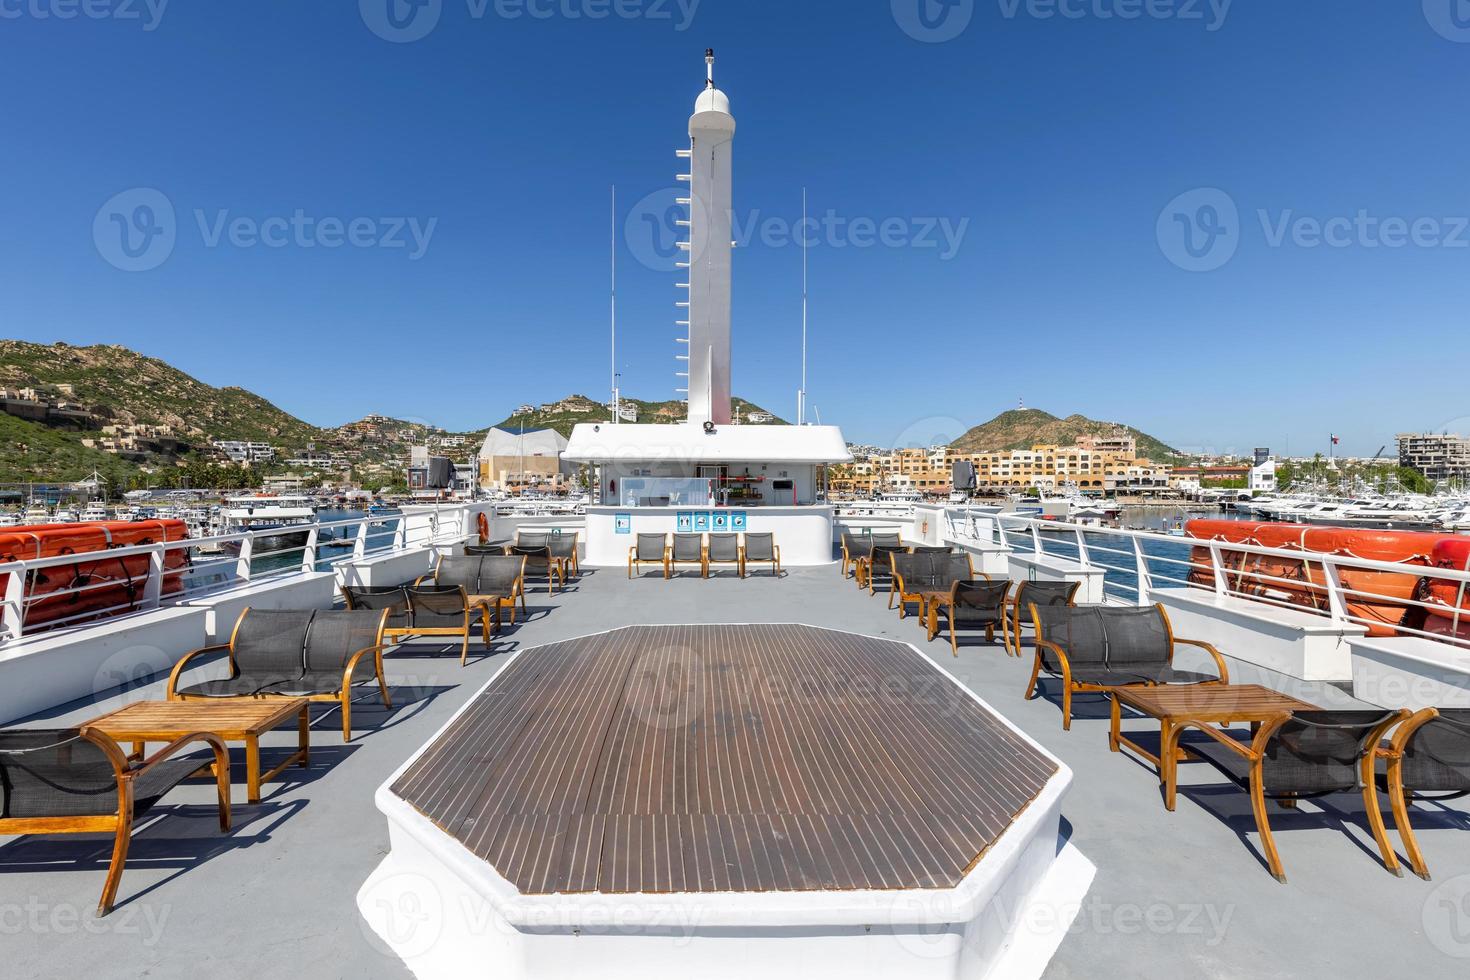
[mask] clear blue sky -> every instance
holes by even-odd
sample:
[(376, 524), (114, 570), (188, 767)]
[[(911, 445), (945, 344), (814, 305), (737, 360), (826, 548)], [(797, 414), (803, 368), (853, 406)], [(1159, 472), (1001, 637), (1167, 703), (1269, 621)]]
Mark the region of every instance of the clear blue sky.
[[(1371, 454), (1401, 429), (1470, 426), (1463, 376), (1470, 353), (1470, 191), (1464, 99), (1470, 76), (1470, 9), (1451, 20), (1449, 1), (1242, 0), (1189, 3), (1202, 19), (1149, 16), (1143, 0), (1067, 0), (1068, 18), (1033, 0), (922, 0), (835, 0), (701, 0), (632, 0), (446, 0), (387, 19), (387, 1), (216, 0), (206, 3), (104, 0), (70, 20), (68, 0), (0, 1), (0, 218), (0, 335), (47, 342), (120, 343), (163, 358), (211, 383), (244, 385), (316, 424), (337, 424), (376, 411), (462, 429), (497, 421), (518, 403), (608, 390), (608, 189), (619, 187), (621, 366), (628, 395), (673, 397), (674, 276), (658, 266), (634, 202), (670, 188), (708, 45), (738, 120), (736, 219), (760, 228), (736, 255), (735, 392), (791, 416), (798, 376), (800, 252), (777, 239), (809, 186), (813, 213), (889, 224), (890, 243), (861, 248), (858, 228), (819, 232), (812, 250), (811, 403), (853, 440), (890, 444), (948, 436), (1016, 404), (1128, 421), (1183, 447), (1314, 451), (1337, 431), (1347, 452)], [(151, 271), (121, 272), (123, 229), (148, 264), (161, 217), (138, 212), (138, 187), (159, 192), (175, 212), (173, 250)], [(405, 247), (335, 246), (327, 217), (358, 222), (360, 242), (391, 238)], [(1299, 219), (1340, 220), (1325, 245)], [(965, 229), (952, 256), (930, 223)], [(393, 219), (411, 218), (428, 237), (421, 250)], [(306, 233), (287, 228), (297, 211), (313, 223)], [(246, 218), (236, 242), (220, 223)]]

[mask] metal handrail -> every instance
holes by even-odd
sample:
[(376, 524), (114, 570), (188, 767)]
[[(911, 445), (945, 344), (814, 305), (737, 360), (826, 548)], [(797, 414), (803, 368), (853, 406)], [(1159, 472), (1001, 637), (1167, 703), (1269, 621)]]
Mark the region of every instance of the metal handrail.
[[(1384, 626), (1383, 622), (1353, 613), (1352, 606), (1380, 604), (1425, 609), (1451, 621), (1452, 634), (1470, 620), (1463, 598), (1470, 593), (1470, 570), (1395, 562), (1256, 544), (1172, 536), (1150, 531), (1097, 527), (1015, 514), (977, 514), (961, 511), (949, 514), (952, 531), (961, 526), (971, 529), (968, 537), (998, 543), (1038, 558), (1054, 558), (1104, 571), (1104, 589), (1118, 589), (1135, 594), (1137, 603), (1146, 605), (1157, 582), (1174, 583), (1272, 606), (1323, 616), (1337, 624)], [(1390, 573), (1457, 583), (1460, 603), (1455, 607), (1418, 598), (1381, 594), (1344, 581), (1342, 574), (1362, 571)], [(1231, 567), (1224, 561), (1225, 554), (1284, 559), (1311, 567), (1307, 579), (1289, 578), (1248, 567)], [(1262, 588), (1283, 587), (1308, 591), (1325, 599), (1325, 608), (1290, 603), (1272, 595), (1247, 593), (1240, 587), (1246, 582)], [(1148, 542), (1209, 550), (1208, 562), (1145, 552)], [(1210, 584), (1160, 574), (1149, 566), (1155, 563), (1184, 567), (1210, 575)], [(1395, 624), (1396, 632), (1469, 647), (1470, 640)], [(1097, 542), (1096, 538), (1126, 539), (1133, 544), (1131, 551)], [(1098, 560), (1096, 553), (1134, 557), (1131, 565)], [(1135, 577), (1135, 584), (1108, 580), (1108, 570)]]
[[(125, 585), (131, 588), (130, 601), (49, 619), (43, 626), (47, 631), (113, 617), (114, 613), (147, 611), (239, 587), (243, 583), (331, 568), (370, 557), (378, 557), (420, 547), (445, 548), (461, 543), (470, 535), (476, 508), (468, 503), (431, 511), (376, 515), (278, 528), (243, 531), (0, 563), (0, 648), (28, 634), (25, 622), (28, 608), (38, 603)], [(134, 579), (89, 582), (37, 594), (27, 588), (34, 573), (50, 569), (92, 565), (147, 557), (147, 570)], [(185, 579), (211, 569), (233, 569), (217, 581), (191, 585), (165, 594), (165, 578)], [(263, 551), (255, 549), (257, 539), (293, 534), (306, 534), (303, 544)], [(265, 570), (254, 567), (260, 559), (299, 554), (302, 559)], [(238, 555), (199, 553), (200, 548), (239, 544)], [(352, 540), (352, 547), (341, 554), (324, 554), (329, 541)], [(187, 557), (184, 567), (168, 567), (168, 555), (182, 551)], [(328, 539), (322, 532), (351, 531)]]

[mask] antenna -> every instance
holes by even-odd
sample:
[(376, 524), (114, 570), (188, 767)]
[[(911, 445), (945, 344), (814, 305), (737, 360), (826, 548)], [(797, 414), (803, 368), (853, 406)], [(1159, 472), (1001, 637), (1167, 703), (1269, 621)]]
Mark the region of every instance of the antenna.
[(801, 386), (798, 393), (797, 416), (797, 425), (804, 425), (807, 390), (807, 347), (808, 325), (808, 254), (809, 236), (807, 232), (807, 189), (803, 187), (802, 200), (802, 251), (802, 307)]
[(614, 184), (611, 189), (610, 238), (611, 288), (610, 292), (611, 372), (612, 424), (617, 425), (620, 419), (620, 397), (616, 359), (616, 273), (617, 269), (616, 256), (616, 189)]
[(707, 48), (705, 56), (707, 67), (707, 88), (713, 89), (715, 87), (713, 77), (713, 69), (715, 58), (714, 48)]

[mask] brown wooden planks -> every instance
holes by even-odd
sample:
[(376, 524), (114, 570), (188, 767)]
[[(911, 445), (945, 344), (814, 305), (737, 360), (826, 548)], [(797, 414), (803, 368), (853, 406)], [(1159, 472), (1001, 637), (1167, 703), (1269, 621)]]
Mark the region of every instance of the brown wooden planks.
[(648, 893), (953, 887), (1044, 785), (1056, 766), (910, 649), (892, 641), (802, 626), (639, 626), (528, 650), (505, 670), (393, 785), (395, 792), (489, 863), (524, 893)]

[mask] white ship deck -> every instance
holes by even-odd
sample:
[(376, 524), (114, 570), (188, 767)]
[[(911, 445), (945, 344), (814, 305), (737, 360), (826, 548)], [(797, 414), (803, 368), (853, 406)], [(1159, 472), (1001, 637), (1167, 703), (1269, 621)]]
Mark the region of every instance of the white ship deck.
[[(10, 975), (220, 977), (308, 974), (405, 978), (409, 971), (360, 915), (356, 896), (389, 851), (388, 827), (374, 804), (374, 793), (447, 723), (517, 651), (619, 627), (654, 623), (797, 623), (912, 643), (1072, 771), (1074, 781), (1062, 804), (1062, 833), (1097, 866), (1096, 878), (1045, 973), (1052, 977), (1123, 975), (1144, 977), (1270, 975), (1281, 977), (1447, 975), (1469, 954), (1470, 812), (1464, 802), (1420, 808), (1415, 821), (1435, 881), (1392, 877), (1379, 865), (1359, 799), (1346, 794), (1271, 816), (1291, 882), (1278, 885), (1259, 858), (1249, 798), (1202, 766), (1182, 766), (1179, 809), (1165, 812), (1154, 772), (1128, 756), (1108, 752), (1104, 703), (1080, 698), (1072, 732), (1063, 732), (1055, 702), (1022, 700), (1028, 666), (974, 640), (952, 659), (947, 642), (926, 643), (913, 618), (903, 621), (829, 567), (791, 570), (785, 578), (628, 580), (620, 570), (590, 570), (564, 595), (531, 594), (532, 617), (499, 638), (490, 657), (475, 652), (465, 670), (426, 640), (386, 660), (395, 706), (390, 712), (364, 698), (353, 714), (363, 734), (344, 746), (332, 711), (317, 706), (311, 768), (287, 770), (257, 806), (236, 802), (236, 829), (221, 836), (215, 824), (210, 785), (190, 783), (174, 791), (136, 835), (115, 912), (104, 920), (91, 918), (109, 854), (109, 840), (70, 836), (11, 839), (0, 845), (0, 918)], [(94, 702), (57, 706), (26, 723), (43, 727), (80, 722), (124, 702), (115, 694)], [(392, 909), (403, 942), (434, 945), (441, 922), (420, 909)], [(1297, 681), (1292, 690), (1326, 706), (1353, 703), (1337, 686)], [(1069, 909), (1039, 909), (1020, 926), (1029, 933), (1057, 932)], [(276, 753), (289, 753), (295, 732), (279, 731), (265, 743)], [(127, 700), (162, 696), (157, 683), (129, 692)], [(917, 966), (932, 952), (921, 941), (910, 946)]]

